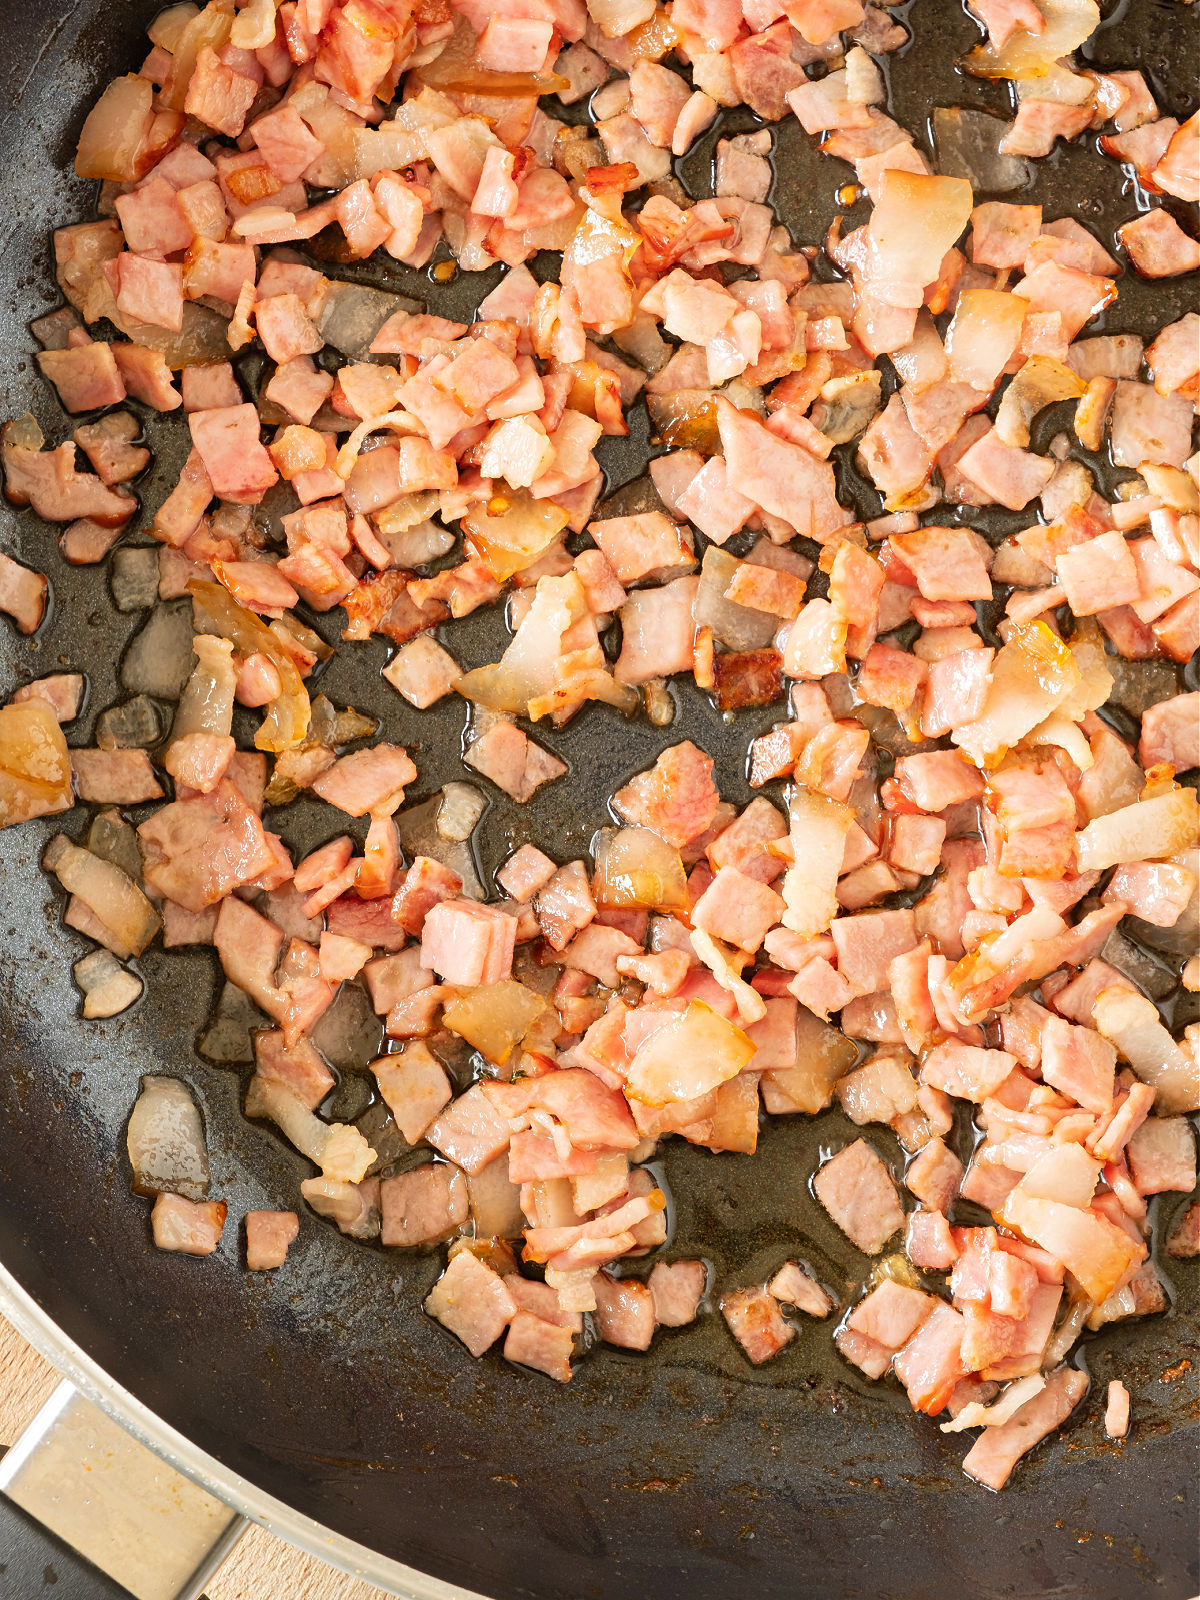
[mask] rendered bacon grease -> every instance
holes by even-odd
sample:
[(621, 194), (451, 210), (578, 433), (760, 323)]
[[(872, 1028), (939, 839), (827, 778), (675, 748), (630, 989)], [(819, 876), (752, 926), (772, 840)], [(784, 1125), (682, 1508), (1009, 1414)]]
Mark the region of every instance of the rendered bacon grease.
[[(7, 498), (60, 525), (65, 561), (108, 564), (119, 607), (190, 595), (193, 616), (151, 609), (136, 651), (137, 693), (99, 717), (95, 749), (67, 749), (84, 682), (69, 671), (24, 686), (0, 712), (0, 824), (90, 806), (86, 835), (53, 837), (44, 861), (68, 895), (66, 922), (97, 947), (76, 965), (86, 1016), (115, 1015), (142, 993), (132, 962), (150, 944), (213, 945), (229, 983), (265, 1015), (245, 1100), (320, 1169), (300, 1194), (347, 1234), (401, 1249), (451, 1244), (427, 1309), (477, 1357), (490, 1348), (564, 1382), (587, 1339), (640, 1350), (714, 1301), (751, 1362), (765, 1361), (835, 1308), (840, 1354), (952, 1431), (980, 1427), (964, 1470), (998, 1489), (1021, 1454), (1065, 1419), (1087, 1386), (1070, 1355), (1082, 1331), (1166, 1306), (1147, 1238), (1151, 1197), (1195, 1187), (1200, 1032), (1165, 1027), (1136, 927), (1180, 931), (1156, 970), (1196, 991), (1197, 811), (1198, 693), (1164, 689), (1198, 646), (1197, 313), (1140, 338), (1088, 331), (1129, 268), (1152, 279), (1195, 271), (1200, 247), (1177, 218), (1200, 197), (1200, 122), (1163, 116), (1140, 72), (1092, 72), (1075, 57), (1100, 20), (1093, 0), (973, 0), (983, 36), (963, 70), (1012, 84), (1014, 118), (989, 149), (978, 114), (937, 107), (934, 125), (980, 177), (1091, 136), (1140, 186), (1115, 260), (1076, 219), (976, 197), (967, 178), (932, 173), (917, 136), (888, 117), (879, 59), (908, 39), (888, 10), (849, 0), (296, 0), (185, 4), (155, 19), (144, 66), (109, 85), (83, 125), (76, 170), (103, 181), (98, 218), (54, 235), (64, 307), (37, 322), (40, 367), (79, 426), (50, 446), (29, 416), (2, 433)], [(456, 693), (472, 703), (467, 766), (521, 802), (566, 770), (527, 730), (595, 701), (667, 724), (670, 676), (690, 672), (721, 709), (777, 704), (779, 720), (749, 748), (751, 805), (722, 802), (705, 751), (677, 740), (615, 796), (590, 860), (554, 861), (530, 838), (482, 888), (468, 846), (483, 801), (468, 782), (406, 808), (419, 769), (367, 719), (308, 691), (330, 644), (301, 617), (338, 608), (345, 648), (378, 634), (398, 646), (384, 677), (415, 708)], [(646, 1160), (671, 1135), (717, 1151), (753, 1152), (762, 1115), (815, 1115), (835, 1101), (866, 1133), (822, 1162), (812, 1192), (863, 1257), (864, 1292), (842, 1307), (801, 1261), (782, 1261), (767, 1284), (711, 1283), (704, 1261), (663, 1259), (666, 1198)], [(129, 1129), (130, 1159), (160, 1247), (207, 1255), (223, 1235), (197, 1108), (181, 1082), (147, 1078)], [(856, 174), (868, 221), (793, 242), (768, 205), (774, 127), (792, 118)], [(336, 1080), (312, 1035), (343, 986), (359, 983), (387, 1026), (371, 1132), (318, 1114)], [(325, 273), (303, 249), (321, 236), (317, 258), (507, 267), (468, 327)], [(659, 444), (640, 510), (600, 516), (596, 446), (644, 402)], [(136, 498), (149, 453), (129, 404), (177, 415), (191, 446), (177, 486), (157, 505)], [(748, 105), (762, 127), (717, 141), (713, 197), (690, 202), (670, 166), (728, 106)], [(332, 837), (300, 861), (261, 817), (304, 792), (327, 804)], [(453, 621), (505, 597), (513, 637), (498, 661), (464, 661)], [(0, 556), (0, 605), (27, 634), (43, 620), (48, 577)], [(246, 1217), (249, 1267), (278, 1268), (299, 1228), (296, 1211)], [(1138, 735), (1105, 705), (1135, 663), (1159, 671)], [(879, 495), (867, 523), (839, 496), (830, 453), (844, 445)], [(977, 509), (999, 505), (1023, 524), (997, 543), (976, 532)], [(902, 1183), (870, 1142), (887, 1125), (908, 1154)], [(1108, 499), (1084, 461), (1105, 446), (1122, 479)], [(234, 745), (234, 705), (262, 709), (253, 750)], [(266, 362), (251, 394), (230, 359), (253, 345)], [(1196, 1203), (1164, 1248), (1197, 1254)], [(978, 1133), (966, 1170), (950, 1139), (957, 1114)], [(526, 265), (540, 251), (562, 252), (557, 282)], [(960, 1226), (960, 1200), (992, 1213), (993, 1226)], [(590, 97), (590, 121), (565, 121), (560, 109)], [(1108, 1431), (1129, 1426), (1117, 1383)], [(134, 525), (158, 545), (112, 546)]]

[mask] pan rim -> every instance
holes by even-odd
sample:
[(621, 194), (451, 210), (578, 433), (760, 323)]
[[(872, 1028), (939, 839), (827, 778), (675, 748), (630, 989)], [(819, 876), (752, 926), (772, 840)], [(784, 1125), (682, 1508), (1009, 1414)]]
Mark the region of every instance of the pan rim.
[(354, 1577), (370, 1583), (403, 1600), (486, 1600), (486, 1596), (420, 1572), (330, 1529), (260, 1488), (198, 1447), (109, 1375), (102, 1366), (60, 1328), (5, 1265), (0, 1262), (0, 1313), (34, 1348), (91, 1401), (159, 1457), (234, 1510), (291, 1545)]

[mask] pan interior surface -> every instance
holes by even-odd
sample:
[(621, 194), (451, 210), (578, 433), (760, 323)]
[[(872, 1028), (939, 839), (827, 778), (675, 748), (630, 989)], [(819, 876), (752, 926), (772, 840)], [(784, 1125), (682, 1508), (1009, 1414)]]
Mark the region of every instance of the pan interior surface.
[[(245, 1068), (212, 1065), (196, 1049), (220, 986), (213, 952), (149, 950), (140, 963), (147, 995), (130, 1013), (103, 1023), (82, 1023), (69, 966), (81, 953), (37, 864), (51, 825), (0, 832), (0, 1257), (53, 1319), (122, 1385), (219, 1462), (321, 1523), (394, 1559), (503, 1600), (721, 1599), (746, 1590), (762, 1600), (915, 1599), (967, 1591), (983, 1600), (1051, 1593), (1072, 1600), (1183, 1599), (1197, 1591), (1195, 1486), (1200, 1458), (1194, 1343), (1195, 1269), (1160, 1260), (1170, 1311), (1090, 1338), (1082, 1350), (1093, 1391), (999, 1498), (962, 1478), (963, 1443), (913, 1415), (899, 1390), (865, 1382), (832, 1351), (829, 1326), (810, 1322), (768, 1369), (752, 1370), (716, 1315), (658, 1341), (647, 1358), (599, 1348), (563, 1387), (491, 1355), (477, 1362), (419, 1309), (441, 1260), (360, 1246), (308, 1215), (284, 1271), (267, 1278), (245, 1272), (232, 1226), (220, 1253), (203, 1263), (153, 1250), (146, 1202), (131, 1194), (123, 1131), (143, 1071), (173, 1071), (193, 1085), (206, 1119), (214, 1192), (236, 1218), (253, 1208), (292, 1204), (309, 1166), (239, 1108)], [(81, 119), (103, 83), (140, 61), (153, 4), (0, 1), (6, 44), (0, 64), (2, 268), (0, 418), (32, 409), (56, 442), (66, 425), (35, 368), (27, 322), (55, 304), (51, 229), (90, 215), (95, 187), (75, 180), (70, 165)], [(788, 1256), (800, 1256), (845, 1300), (867, 1269), (813, 1199), (807, 1181), (820, 1153), (857, 1135), (838, 1112), (767, 1120), (757, 1156), (719, 1155), (670, 1141), (661, 1160), (674, 1202), (670, 1253), (707, 1257), (721, 1286), (759, 1282)], [(724, 722), (696, 690), (673, 686), (678, 714), (667, 731), (592, 706), (546, 742), (571, 770), (526, 808), (493, 800), (479, 842), (485, 883), (516, 841), (531, 837), (563, 860), (586, 850), (614, 789), (668, 743), (691, 737), (715, 758), (721, 795), (745, 802), (745, 743), (775, 712), (743, 712)], [(47, 526), (0, 503), (0, 545), (51, 575), (54, 612), (33, 640), (4, 631), (0, 701), (27, 678), (68, 667), (88, 674), (88, 698), (70, 742), (89, 742), (95, 714), (121, 696), (120, 659), (145, 617), (117, 612), (101, 569), (68, 569)], [(1006, 110), (1002, 87), (962, 80), (951, 65), (979, 32), (955, 2), (896, 8), (916, 37), (889, 67), (893, 115), (922, 138), (935, 104)], [(321, 692), (383, 719), (382, 734), (408, 746), (421, 774), (414, 801), (459, 775), (464, 706), (415, 714), (378, 677), (386, 652), (377, 640), (338, 653), (320, 679)], [(1197, 18), (1173, 0), (1120, 0), (1092, 42), (1097, 65), (1143, 69), (1166, 111), (1183, 119), (1196, 108)], [(1121, 167), (1072, 146), (1041, 162), (1027, 199), (1089, 223), (1107, 247), (1132, 206)], [(822, 157), (792, 119), (776, 131), (775, 205), (800, 244), (820, 242), (849, 169)], [(1102, 330), (1147, 332), (1191, 308), (1194, 278), (1151, 287), (1126, 274)], [(497, 269), (438, 287), (426, 275), (368, 267), (357, 276), (458, 317), (496, 284)], [(179, 424), (148, 422), (156, 467), (138, 490), (153, 507), (179, 468)], [(1105, 1441), (1100, 1420), (1108, 1378), (1121, 1377), (1132, 1391), (1136, 1432), (1123, 1447)], [(498, 611), (477, 613), (454, 634), (465, 661), (491, 661), (506, 635)], [(645, 471), (645, 418), (626, 441), (605, 441), (610, 492)], [(301, 802), (269, 822), (299, 846), (332, 829)], [(714, 129), (680, 174), (700, 183), (713, 145), (743, 115)], [(1180, 1196), (1155, 1199), (1163, 1234)], [(875, 1128), (869, 1137), (894, 1161), (900, 1147)], [(863, 488), (841, 461), (841, 487)]]

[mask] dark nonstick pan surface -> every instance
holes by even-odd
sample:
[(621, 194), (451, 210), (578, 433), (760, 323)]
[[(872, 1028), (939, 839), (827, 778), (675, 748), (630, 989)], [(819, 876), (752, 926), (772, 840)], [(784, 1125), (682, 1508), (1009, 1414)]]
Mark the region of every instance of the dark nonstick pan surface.
[[(1173, 1310), (1092, 1338), (1083, 1354), (1094, 1388), (1059, 1435), (1024, 1464), (1002, 1497), (969, 1484), (958, 1468), (967, 1444), (914, 1417), (900, 1391), (866, 1383), (833, 1352), (828, 1325), (809, 1324), (766, 1370), (752, 1370), (716, 1315), (661, 1339), (647, 1358), (600, 1348), (564, 1387), (491, 1356), (477, 1362), (419, 1309), (439, 1259), (357, 1245), (307, 1213), (285, 1269), (266, 1277), (245, 1272), (234, 1222), (250, 1207), (292, 1205), (309, 1165), (238, 1109), (245, 1067), (210, 1064), (196, 1050), (220, 986), (212, 951), (146, 952), (144, 1000), (109, 1023), (82, 1023), (69, 967), (82, 951), (36, 862), (59, 820), (0, 833), (0, 1258), (57, 1322), (120, 1383), (221, 1463), (302, 1512), (381, 1553), (495, 1597), (808, 1600), (861, 1595), (916, 1600), (958, 1595), (1183, 1600), (1197, 1591), (1197, 1299), (1194, 1268), (1160, 1262)], [(65, 423), (34, 367), (28, 320), (54, 305), (50, 230), (91, 214), (95, 187), (75, 180), (70, 165), (81, 118), (105, 81), (141, 61), (152, 4), (1, 0), (0, 83), (12, 106), (0, 131), (0, 418), (32, 408), (57, 443)], [(819, 1118), (770, 1118), (756, 1157), (718, 1156), (670, 1141), (662, 1162), (674, 1199), (672, 1251), (709, 1257), (721, 1285), (756, 1282), (796, 1253), (844, 1297), (867, 1269), (807, 1189), (818, 1151), (848, 1142), (851, 1126), (832, 1111)], [(667, 744), (689, 736), (716, 757), (722, 794), (743, 802), (745, 741), (772, 712), (742, 712), (726, 724), (689, 685), (667, 732), (591, 707), (547, 742), (572, 768), (527, 809), (494, 800), (480, 834), (485, 883), (518, 838), (532, 836), (562, 860), (585, 850), (613, 789)], [(194, 1086), (206, 1119), (215, 1193), (232, 1214), (221, 1251), (205, 1263), (153, 1250), (146, 1202), (130, 1194), (123, 1129), (143, 1071), (174, 1071)], [(120, 657), (146, 616), (117, 613), (102, 568), (68, 569), (44, 524), (0, 505), (0, 546), (51, 574), (54, 611), (34, 640), (0, 634), (0, 700), (25, 679), (68, 666), (88, 673), (88, 700), (70, 742), (89, 743), (96, 713), (121, 697)], [(1183, 119), (1196, 107), (1197, 9), (1164, 0), (1121, 0), (1092, 45), (1099, 65), (1141, 67), (1167, 111)], [(463, 705), (415, 714), (380, 679), (381, 641), (338, 651), (319, 688), (384, 719), (383, 735), (410, 746), (421, 773), (414, 801), (459, 773)], [(950, 64), (978, 34), (955, 2), (924, 0), (909, 20), (917, 40), (890, 68), (896, 118), (923, 137), (934, 104), (1005, 108), (1001, 88), (959, 79)], [(1134, 207), (1120, 167), (1074, 147), (1039, 163), (1029, 198), (1094, 226), (1105, 244)], [(777, 137), (776, 205), (800, 242), (818, 243), (849, 169), (820, 156), (792, 119)], [(1106, 327), (1148, 333), (1195, 303), (1196, 276), (1150, 290), (1127, 273)], [(437, 287), (424, 275), (336, 267), (459, 316), (496, 282), (496, 271)], [(183, 428), (149, 418), (157, 465), (140, 489), (151, 510), (174, 480)], [(505, 636), (498, 613), (455, 625), (455, 653), (471, 664), (493, 659)], [(1103, 1388), (1113, 1375), (1130, 1384), (1136, 1426), (1125, 1446), (1103, 1439)], [(627, 441), (604, 440), (613, 491), (645, 471), (645, 419)], [(270, 820), (296, 846), (335, 831), (328, 812), (299, 803)], [(339, 1114), (357, 1116), (369, 1096), (361, 1074), (345, 1073)], [(702, 184), (716, 129), (682, 175)], [(876, 1128), (870, 1138), (893, 1159), (899, 1148)], [(87, 826), (81, 809), (64, 820), (73, 836)], [(1155, 1200), (1168, 1221), (1180, 1197)], [(334, 639), (337, 611), (317, 624)], [(843, 486), (863, 492), (844, 463)]]

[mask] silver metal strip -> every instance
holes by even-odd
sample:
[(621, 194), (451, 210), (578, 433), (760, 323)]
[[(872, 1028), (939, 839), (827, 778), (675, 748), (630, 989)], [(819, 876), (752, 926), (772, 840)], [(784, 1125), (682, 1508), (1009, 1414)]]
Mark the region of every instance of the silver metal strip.
[(209, 1578), (218, 1570), (248, 1525), (246, 1518), (174, 1469), (64, 1379), (0, 1463), (0, 1490), (41, 1524), (127, 1590), (137, 1600), (197, 1600)]
[(328, 1529), (261, 1490), (196, 1447), (111, 1378), (81, 1347), (67, 1337), (5, 1267), (0, 1266), (0, 1313), (81, 1392), (164, 1461), (233, 1510), (321, 1560), (405, 1600), (487, 1600), (483, 1594), (425, 1575)]

